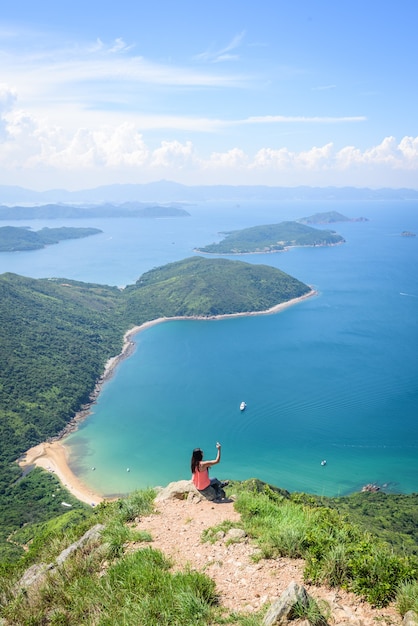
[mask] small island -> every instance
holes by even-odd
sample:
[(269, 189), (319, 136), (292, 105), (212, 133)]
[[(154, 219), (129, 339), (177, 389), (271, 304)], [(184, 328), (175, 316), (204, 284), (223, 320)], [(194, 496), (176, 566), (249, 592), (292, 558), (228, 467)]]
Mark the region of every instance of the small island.
[(74, 228), (70, 227), (52, 228), (44, 228), (38, 231), (33, 231), (26, 227), (18, 227), (6, 226), (0, 228), (0, 252), (28, 251), (41, 249), (49, 245), (58, 243), (63, 240), (83, 238), (97, 234), (102, 233), (101, 229), (93, 228)]
[(296, 221), (302, 224), (329, 224), (339, 222), (364, 222), (369, 221), (368, 218), (362, 217), (354, 218), (350, 218), (336, 211), (330, 211), (328, 212), (320, 212), (308, 217), (303, 217)]
[(415, 237), (416, 235), (416, 234), (410, 231), (402, 231), (401, 234), (402, 237)]
[(291, 247), (318, 246), (329, 246), (344, 243), (344, 238), (332, 230), (321, 230), (293, 221), (287, 221), (276, 224), (257, 226), (225, 233), (226, 237), (221, 242), (211, 244), (195, 250), (199, 252), (217, 254), (235, 254), (266, 253), (283, 251)]

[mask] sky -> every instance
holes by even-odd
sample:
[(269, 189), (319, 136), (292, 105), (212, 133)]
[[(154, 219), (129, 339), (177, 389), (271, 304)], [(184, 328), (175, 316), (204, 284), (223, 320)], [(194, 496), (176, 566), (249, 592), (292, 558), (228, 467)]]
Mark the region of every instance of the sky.
[(16, 185), (38, 190), (63, 188), (73, 190), (115, 183), (145, 183), (165, 179), (189, 185), (207, 184), (296, 186), (418, 187), (418, 3), (414, 0), (192, 0), (101, 0), (53, 0), (10, 0), (2, 5), (0, 16), (0, 185)]

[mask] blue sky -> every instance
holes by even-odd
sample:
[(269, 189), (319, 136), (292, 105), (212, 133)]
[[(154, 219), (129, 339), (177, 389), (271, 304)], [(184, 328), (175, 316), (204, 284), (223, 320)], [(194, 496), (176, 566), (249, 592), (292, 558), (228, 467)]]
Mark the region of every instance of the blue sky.
[(240, 184), (395, 187), (418, 187), (418, 36), (418, 4), (413, 0), (321, 0), (260, 0), (203, 0), (103, 1), (15, 1), (2, 8), (0, 16), (0, 183), (40, 189), (57, 188), (78, 189), (112, 183), (142, 183), (165, 179), (187, 184)]

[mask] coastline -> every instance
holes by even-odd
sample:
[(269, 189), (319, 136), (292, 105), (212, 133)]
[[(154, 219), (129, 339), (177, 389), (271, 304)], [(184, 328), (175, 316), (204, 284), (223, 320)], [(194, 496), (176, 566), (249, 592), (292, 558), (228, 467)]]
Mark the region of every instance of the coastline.
[(27, 468), (33, 466), (40, 467), (47, 471), (54, 473), (66, 489), (75, 497), (81, 501), (94, 506), (105, 500), (105, 498), (89, 489), (84, 483), (77, 478), (68, 465), (68, 452), (64, 445), (59, 441), (55, 441), (51, 443), (45, 442), (37, 445), (29, 450), (19, 459), (18, 463), (21, 468)]
[(73, 495), (79, 500), (94, 506), (99, 503), (114, 498), (107, 498), (93, 491), (74, 474), (69, 465), (68, 450), (65, 446), (64, 440), (67, 435), (77, 430), (79, 423), (88, 417), (92, 406), (96, 401), (102, 386), (112, 375), (115, 369), (120, 362), (132, 354), (135, 348), (135, 344), (132, 339), (138, 333), (157, 324), (174, 320), (212, 320), (237, 317), (274, 314), (317, 294), (317, 290), (311, 289), (308, 293), (277, 305), (263, 311), (246, 312), (209, 316), (190, 316), (164, 317), (149, 321), (139, 326), (135, 326), (126, 332), (124, 336), (124, 341), (121, 353), (109, 359), (105, 365), (104, 373), (97, 382), (90, 398), (90, 402), (82, 407), (81, 409), (60, 433), (46, 442), (41, 443), (25, 452), (18, 460), (19, 466), (23, 469), (35, 466), (53, 472), (67, 489)]

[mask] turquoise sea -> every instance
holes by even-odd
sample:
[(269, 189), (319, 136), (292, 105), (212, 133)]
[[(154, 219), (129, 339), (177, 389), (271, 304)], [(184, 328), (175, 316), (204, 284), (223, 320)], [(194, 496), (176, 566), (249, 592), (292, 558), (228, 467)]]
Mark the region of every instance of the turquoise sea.
[[(403, 229), (418, 233), (418, 202), (374, 202), (366, 203), (287, 203), (281, 206), (248, 202), (239, 206), (206, 204), (188, 207), (191, 218), (164, 220), (89, 220), (89, 225), (104, 229), (103, 235), (50, 247), (39, 252), (0, 254), (0, 272), (11, 271), (33, 277), (58, 276), (93, 282), (121, 285), (132, 283), (147, 269), (192, 255), (194, 247), (220, 239), (220, 231), (295, 218), (334, 208), (351, 217), (366, 216), (370, 221), (335, 224), (334, 229), (345, 237), (346, 243), (337, 247), (296, 249), (280, 254), (240, 256), (244, 261), (274, 265), (313, 286), (319, 294), (277, 314), (206, 321), (195, 320), (163, 322), (135, 335), (136, 352), (120, 364), (111, 379), (105, 384), (89, 418), (65, 442), (69, 447), (72, 470), (94, 489), (106, 495), (126, 493), (133, 489), (188, 478), (191, 448), (202, 447), (206, 458), (214, 457), (216, 440), (222, 443), (222, 461), (215, 471), (219, 478), (241, 479), (256, 477), (287, 489), (327, 495), (344, 494), (358, 490), (366, 483), (375, 482), (394, 492), (418, 492), (418, 237), (400, 237)], [(52, 223), (34, 221), (31, 226), (36, 229)], [(238, 410), (242, 399), (248, 403), (245, 413)]]

